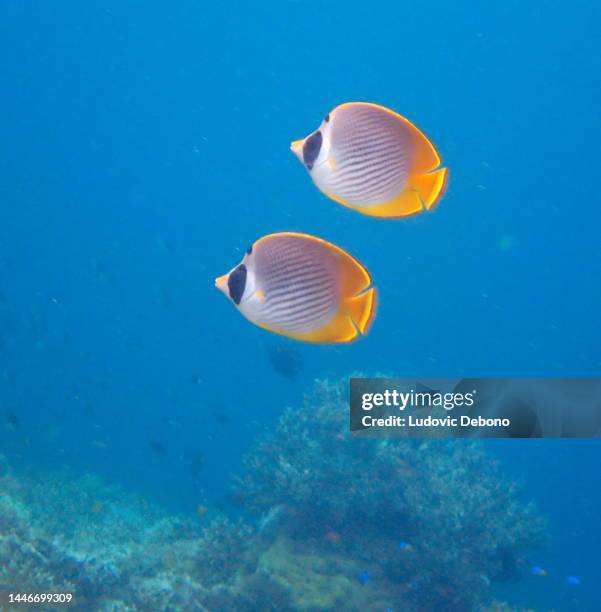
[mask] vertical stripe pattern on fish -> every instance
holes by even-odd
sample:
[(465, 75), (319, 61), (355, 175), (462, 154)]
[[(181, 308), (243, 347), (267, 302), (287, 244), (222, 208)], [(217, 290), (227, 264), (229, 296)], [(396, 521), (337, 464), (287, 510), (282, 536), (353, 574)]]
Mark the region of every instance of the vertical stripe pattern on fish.
[(447, 168), (439, 168), (441, 161), (435, 148), (422, 132), (406, 119), (388, 108), (368, 103), (347, 103), (339, 106), (326, 116), (318, 130), (306, 138), (292, 143), (292, 149), (309, 172), (316, 186), (331, 199), (365, 214), (380, 217), (402, 217), (431, 209), (441, 198), (447, 179)]
[(265, 329), (303, 341), (329, 343), (350, 342), (367, 331), (375, 313), (376, 297), (369, 273), (359, 262), (337, 246), (315, 237), (304, 234), (286, 232), (268, 235), (254, 243), (238, 266), (229, 273), (217, 279), (216, 284), (231, 300), (247, 319)]

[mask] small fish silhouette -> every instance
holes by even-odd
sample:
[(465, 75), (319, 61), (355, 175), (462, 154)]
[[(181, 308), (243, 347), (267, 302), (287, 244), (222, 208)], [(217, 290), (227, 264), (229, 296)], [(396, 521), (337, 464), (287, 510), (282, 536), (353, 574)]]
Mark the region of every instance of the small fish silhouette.
[(280, 375), (289, 380), (294, 380), (302, 369), (303, 365), (303, 360), (300, 352), (292, 347), (283, 345), (273, 346), (268, 348), (268, 356), (273, 369)]
[(166, 447), (161, 443), (155, 440), (151, 440), (149, 443), (149, 447), (150, 447), (152, 451), (159, 455), (165, 455), (167, 451)]
[(20, 420), (14, 411), (8, 410), (6, 415), (6, 419), (9, 427), (12, 431), (16, 431), (20, 426)]

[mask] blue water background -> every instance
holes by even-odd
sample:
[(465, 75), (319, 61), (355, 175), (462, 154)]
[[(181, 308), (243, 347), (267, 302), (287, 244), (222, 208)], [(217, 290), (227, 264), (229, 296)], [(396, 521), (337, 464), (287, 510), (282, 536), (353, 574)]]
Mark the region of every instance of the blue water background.
[[(9, 2), (0, 5), (0, 212), (0, 401), (21, 420), (17, 430), (0, 423), (0, 449), (14, 465), (36, 469), (69, 466), (98, 473), (142, 492), (173, 510), (188, 511), (201, 501), (216, 503), (255, 435), (273, 424), (285, 405), (297, 405), (314, 377), (342, 377), (355, 370), (403, 376), (601, 376), (601, 211), (598, 182), (601, 101), (600, 6), (597, 2), (436, 2), (418, 3), (308, 2), (216, 3), (194, 2)], [(372, 334), (355, 345), (336, 347), (297, 346), (305, 365), (298, 380), (289, 382), (273, 371), (266, 352), (283, 341), (247, 323), (213, 286), (213, 279), (237, 264), (247, 246), (263, 234), (283, 230), (307, 231), (346, 247), (370, 268), (382, 298)], [(307, 135), (337, 103), (365, 99), (390, 106), (417, 123), (434, 141), (452, 172), (448, 193), (434, 213), (399, 222), (373, 221), (321, 197), (288, 149), (290, 140)], [(489, 445), (552, 519), (552, 543), (534, 562), (550, 571), (545, 579), (529, 577), (506, 596), (536, 606), (566, 610), (600, 600), (600, 448), (594, 443), (515, 442)], [(206, 458), (200, 478), (193, 479), (183, 457), (202, 451)], [(565, 584), (568, 573), (582, 577), (577, 589)], [(148, 447), (153, 439), (165, 446), (164, 456)]]

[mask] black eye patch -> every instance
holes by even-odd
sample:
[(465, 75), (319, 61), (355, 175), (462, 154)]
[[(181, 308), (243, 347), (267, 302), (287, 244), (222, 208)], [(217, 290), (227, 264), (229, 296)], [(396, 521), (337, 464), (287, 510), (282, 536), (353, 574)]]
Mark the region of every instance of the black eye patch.
[(233, 302), (238, 306), (244, 293), (246, 283), (247, 271), (245, 264), (241, 264), (231, 272), (228, 278), (228, 288), (229, 294)]
[(323, 140), (321, 132), (318, 130), (306, 139), (303, 146), (303, 160), (307, 168), (311, 170), (315, 162), (319, 155)]

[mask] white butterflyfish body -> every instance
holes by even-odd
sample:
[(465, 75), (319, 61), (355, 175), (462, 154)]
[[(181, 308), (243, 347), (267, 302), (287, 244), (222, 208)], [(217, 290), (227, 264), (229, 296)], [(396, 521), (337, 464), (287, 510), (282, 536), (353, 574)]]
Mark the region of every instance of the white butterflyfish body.
[(378, 217), (404, 217), (432, 209), (442, 196), (448, 177), (448, 169), (440, 167), (441, 159), (434, 146), (418, 128), (405, 118), (390, 109), (372, 103), (352, 102), (338, 106), (326, 116), (317, 130), (304, 139), (292, 142), (291, 148), (306, 168), (317, 188), (334, 201), (367, 215)]
[(216, 279), (215, 283), (249, 321), (267, 330), (301, 341), (320, 343), (348, 343), (367, 333), (375, 314), (377, 298), (369, 273), (363, 265), (341, 248), (317, 237), (301, 233), (285, 232), (268, 235), (256, 241), (247, 251), (241, 263), (227, 274)]

